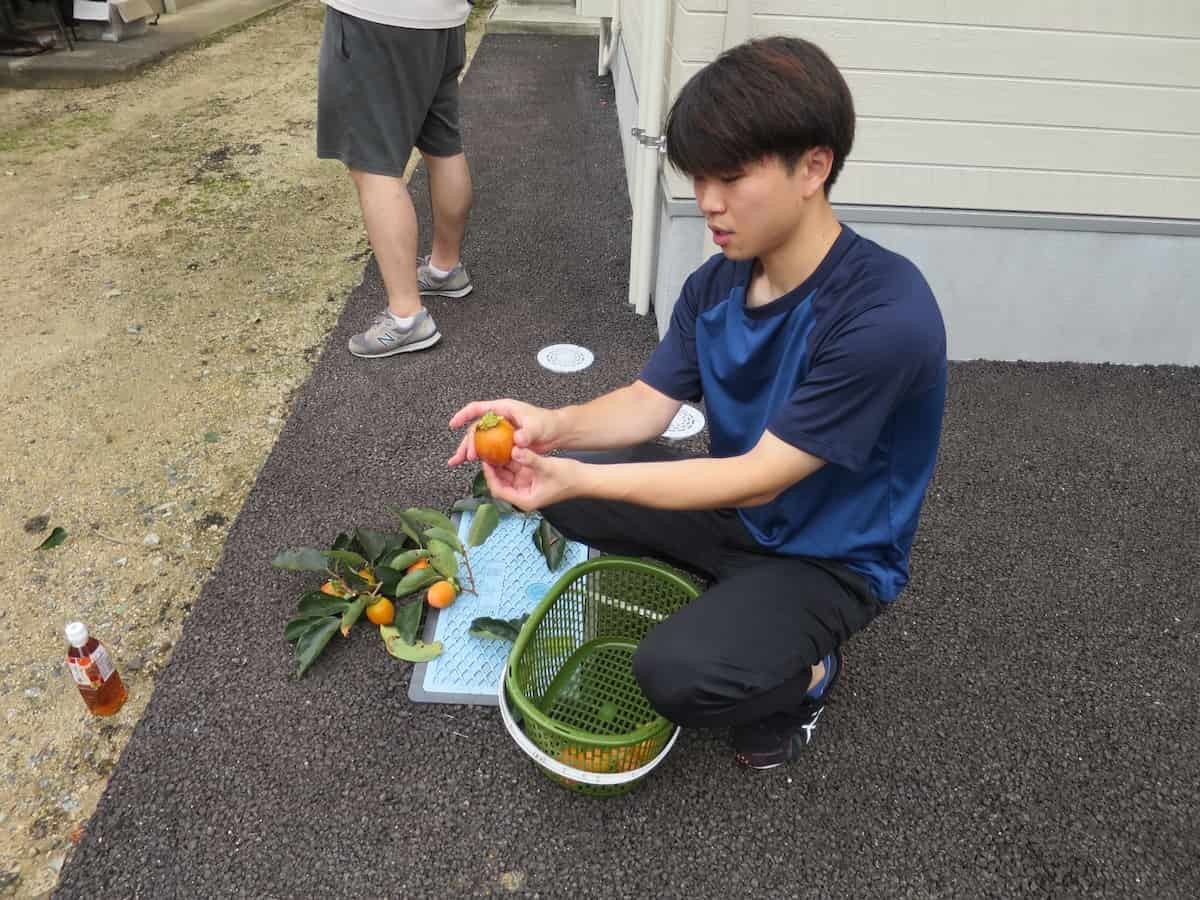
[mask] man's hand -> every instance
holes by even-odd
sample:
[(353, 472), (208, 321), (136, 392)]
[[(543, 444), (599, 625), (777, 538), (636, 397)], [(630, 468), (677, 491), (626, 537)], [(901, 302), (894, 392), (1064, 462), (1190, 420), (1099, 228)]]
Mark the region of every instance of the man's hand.
[(511, 399), (498, 399), (489, 401), (475, 401), (462, 408), (450, 419), (449, 428), (455, 429), (471, 424), (459, 446), (447, 463), (451, 467), (478, 459), (474, 447), (474, 423), (490, 410), (510, 420), (515, 428), (514, 443), (517, 448), (527, 448), (538, 454), (543, 454), (555, 449), (558, 436), (554, 427), (555, 412)]
[(544, 457), (528, 449), (514, 447), (511, 463), (496, 467), (484, 461), (482, 467), (492, 496), (506, 501), (523, 510), (532, 511), (571, 498), (574, 494), (572, 489), (578, 485), (578, 467), (584, 464), (567, 458)]

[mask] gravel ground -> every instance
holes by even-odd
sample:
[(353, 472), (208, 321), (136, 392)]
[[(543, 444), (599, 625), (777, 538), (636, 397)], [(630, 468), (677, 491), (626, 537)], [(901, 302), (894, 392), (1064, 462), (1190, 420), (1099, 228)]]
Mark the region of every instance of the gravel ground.
[[(456, 441), (443, 424), (465, 399), (504, 393), (551, 405), (579, 400), (631, 379), (654, 344), (653, 324), (623, 303), (629, 217), (611, 86), (595, 77), (593, 40), (497, 35), (486, 38), (465, 81), (464, 113), (478, 194), (466, 260), (479, 287), (471, 299), (430, 304), (447, 339), (426, 355), (367, 363), (349, 358), (344, 343), (383, 302), (373, 267), (353, 295), (248, 497), (78, 849), (62, 873), (60, 897), (458, 896), (519, 892), (539, 896), (1192, 896), (1200, 873), (1196, 807), (1200, 801), (1197, 506), (1200, 370), (976, 363), (953, 366), (944, 449), (914, 556), (915, 581), (900, 605), (849, 646), (849, 665), (819, 741), (799, 765), (758, 776), (737, 771), (718, 734), (686, 733), (656, 775), (628, 797), (604, 802), (574, 797), (542, 777), (509, 741), (494, 709), (415, 705), (406, 700), (408, 666), (389, 659), (366, 630), (334, 648), (298, 683), (280, 632), (306, 579), (272, 570), (268, 562), (281, 545), (325, 542), (346, 525), (384, 525), (391, 503), (446, 505), (464, 492), (470, 475), (443, 466)], [(584, 376), (553, 376), (536, 367), (536, 349), (566, 339), (593, 348), (598, 361)]]

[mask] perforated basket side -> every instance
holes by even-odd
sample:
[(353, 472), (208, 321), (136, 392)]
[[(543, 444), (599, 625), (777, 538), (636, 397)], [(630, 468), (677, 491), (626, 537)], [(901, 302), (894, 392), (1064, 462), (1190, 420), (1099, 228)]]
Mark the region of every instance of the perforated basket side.
[[(617, 684), (617, 692), (607, 691), (604, 698), (591, 697), (585, 680), (570, 722), (561, 720), (545, 702), (552, 690), (560, 700), (562, 684), (554, 685), (567, 664), (578, 664), (584, 676), (589, 674), (583, 658), (576, 655), (593, 643), (617, 640), (634, 647), (653, 627), (698, 595), (697, 587), (666, 568), (645, 561), (623, 557), (602, 557), (584, 562), (567, 572), (552, 588), (526, 624), (511, 651), (508, 669), (508, 688), (514, 704), (525, 719), (527, 732), (550, 753), (560, 752), (565, 747), (629, 747), (661, 734), (667, 723), (651, 711), (633, 680), (627, 653), (622, 674), (629, 685)], [(630, 715), (640, 722), (640, 727), (614, 734), (610, 723), (627, 720)], [(615, 703), (617, 707), (599, 721), (596, 716)], [(608, 676), (609, 687), (618, 680)]]
[(510, 655), (510, 669), (515, 669), (517, 682), (525, 696), (536, 702), (540, 702), (564, 663), (588, 638), (588, 617), (586, 592), (582, 587), (587, 576), (586, 572), (579, 572), (577, 567), (568, 572), (564, 578), (570, 577), (570, 581), (561, 581), (553, 586), (522, 631)]

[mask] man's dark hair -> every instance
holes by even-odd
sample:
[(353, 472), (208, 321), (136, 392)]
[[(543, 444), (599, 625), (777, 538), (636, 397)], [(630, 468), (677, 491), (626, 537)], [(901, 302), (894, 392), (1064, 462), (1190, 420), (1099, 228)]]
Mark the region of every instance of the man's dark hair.
[(829, 147), (833, 154), (832, 168), (824, 187), (828, 195), (853, 144), (855, 117), (851, 93), (841, 73), (823, 50), (808, 41), (783, 36), (750, 41), (729, 49), (688, 81), (673, 103), (667, 118), (666, 143), (668, 159), (683, 174), (713, 176), (728, 174), (770, 155), (777, 155), (791, 172), (804, 153), (815, 147)]

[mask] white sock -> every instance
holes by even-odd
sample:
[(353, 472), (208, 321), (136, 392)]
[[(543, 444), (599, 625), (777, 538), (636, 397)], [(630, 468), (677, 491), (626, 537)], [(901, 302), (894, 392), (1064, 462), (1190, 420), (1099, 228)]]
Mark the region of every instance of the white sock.
[(389, 314), (397, 326), (404, 328), (410, 328), (415, 322), (417, 316), (401, 317), (396, 315), (389, 310)]
[(428, 264), (429, 271), (436, 277), (440, 279), (444, 279), (449, 276), (449, 275), (452, 270), (443, 270), (437, 267), (430, 261)]

